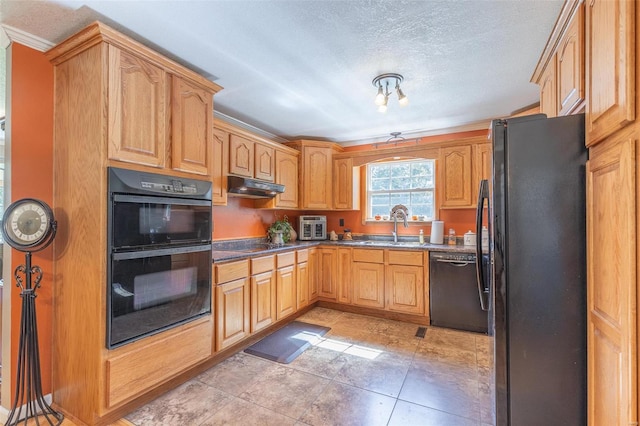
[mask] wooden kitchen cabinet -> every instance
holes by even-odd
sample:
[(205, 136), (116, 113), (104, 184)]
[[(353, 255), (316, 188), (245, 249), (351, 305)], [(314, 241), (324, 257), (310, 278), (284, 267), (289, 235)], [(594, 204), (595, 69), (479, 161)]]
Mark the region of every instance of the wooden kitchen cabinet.
[(254, 333), (272, 324), (276, 321), (276, 285), (275, 264), (275, 256), (271, 255), (250, 259), (251, 273), (251, 292), (250, 296), (251, 302), (251, 333)]
[(212, 171), (213, 121), (213, 98), (211, 92), (183, 78), (173, 75), (172, 80), (171, 117), (171, 169), (210, 177)]
[(316, 275), (317, 279), (318, 295), (321, 298), (335, 301), (337, 297), (337, 279), (336, 275), (337, 269), (337, 249), (335, 248), (322, 247), (317, 250), (318, 261)]
[(284, 185), (285, 191), (271, 199), (259, 199), (254, 202), (255, 206), (261, 208), (278, 208), (297, 209), (299, 206), (298, 176), (299, 168), (299, 152), (292, 149), (284, 149), (284, 147), (275, 149), (275, 183)]
[(309, 280), (310, 276), (309, 257), (309, 249), (301, 249), (296, 252), (296, 262), (297, 260), (296, 275), (297, 301), (297, 311), (309, 304)]
[(336, 249), (337, 257), (337, 287), (336, 298), (337, 302), (347, 304), (351, 303), (351, 290), (352, 286), (351, 281), (352, 256), (351, 254), (353, 249), (341, 247)]
[(586, 5), (586, 80), (588, 104), (586, 110), (586, 145), (591, 146), (636, 120), (636, 48), (635, 44), (636, 22), (635, 22), (637, 2), (625, 0), (589, 0)]
[(277, 284), (276, 299), (277, 306), (276, 315), (276, 319), (280, 320), (296, 312), (297, 308), (296, 269), (295, 271), (296, 259), (296, 254), (293, 252), (281, 253), (276, 255), (276, 262), (277, 266), (276, 275), (276, 286)]
[(333, 209), (356, 210), (360, 208), (359, 197), (359, 193), (360, 189), (359, 184), (360, 180), (359, 169), (353, 167), (353, 158), (338, 158), (333, 160)]
[(219, 351), (240, 341), (250, 334), (250, 296), (249, 263), (246, 259), (241, 261), (232, 262), (214, 265), (216, 308), (216, 350)]
[(638, 356), (637, 313), (638, 289), (636, 236), (638, 231), (637, 210), (636, 202), (639, 189), (637, 185), (638, 131), (630, 126), (625, 130), (595, 146), (591, 149), (587, 169), (587, 361), (588, 424), (594, 426), (606, 424), (627, 425), (636, 424), (638, 420), (638, 395), (637, 380)]
[(540, 112), (545, 114), (549, 117), (554, 117), (558, 115), (557, 98), (557, 87), (556, 64), (557, 57), (554, 55), (550, 60), (543, 74), (539, 83), (540, 87)]
[(565, 31), (560, 40), (558, 49), (556, 54), (557, 80), (557, 108), (559, 116), (567, 115), (573, 113), (576, 109), (585, 100), (585, 82), (584, 35), (584, 4), (580, 3), (570, 19)]
[(255, 143), (247, 138), (233, 134), (231, 134), (229, 140), (229, 173), (231, 174), (253, 178), (254, 174), (255, 148)]
[(212, 162), (212, 203), (215, 205), (227, 205), (227, 175), (226, 171), (227, 167), (229, 137), (229, 133), (223, 130), (214, 127), (213, 133), (212, 146), (213, 159)]
[(113, 45), (106, 46), (109, 60), (106, 72), (108, 76), (108, 155), (109, 159), (161, 168), (165, 167), (165, 161), (169, 135), (169, 78), (164, 68), (150, 62), (142, 56), (127, 51)]
[[(211, 356), (215, 337), (215, 315), (208, 315), (114, 349), (106, 349), (107, 334), (104, 313), (107, 308), (107, 210), (107, 167), (112, 166), (189, 177), (204, 179), (198, 170), (189, 170), (187, 163), (205, 164), (208, 159), (195, 159), (194, 151), (184, 150), (174, 159), (173, 136), (179, 125), (175, 120), (191, 123), (190, 118), (178, 118), (186, 112), (193, 113), (201, 103), (185, 93), (181, 111), (173, 111), (172, 95), (177, 102), (174, 91), (202, 89), (211, 97), (222, 88), (194, 72), (99, 22), (95, 22), (45, 53), (53, 66), (53, 146), (55, 153), (53, 160), (53, 204), (65, 217), (65, 225), (59, 228), (56, 240), (52, 244), (56, 269), (54, 290), (55, 309), (52, 315), (51, 386), (54, 402), (70, 417), (82, 424), (103, 424), (133, 399), (149, 393)], [(197, 132), (187, 134), (187, 138), (206, 133), (201, 128), (202, 111), (196, 111)], [(168, 367), (152, 371), (144, 366), (150, 358)], [(160, 351), (157, 347), (176, 347), (175, 351)]]
[(421, 251), (410, 251), (388, 250), (388, 263), (385, 280), (386, 284), (386, 306), (387, 310), (409, 314), (413, 314), (423, 316), (425, 312), (424, 264), (427, 264), (428, 253)]
[(441, 148), (440, 152), (441, 168), (440, 179), (443, 181), (442, 208), (457, 207), (472, 207), (474, 203), (473, 195), (478, 191), (472, 191), (472, 145), (456, 145)]
[(352, 302), (354, 305), (381, 309), (385, 307), (384, 291), (385, 287), (385, 279), (384, 250), (376, 249), (363, 249), (355, 248), (353, 251), (352, 276), (353, 298)]
[(271, 182), (275, 182), (276, 172), (275, 148), (259, 143), (255, 143), (254, 151), (255, 153), (255, 158), (254, 162), (255, 166), (254, 175), (255, 178)]
[(484, 179), (489, 180), (490, 185), (492, 185), (492, 148), (491, 143), (475, 144), (474, 147), (474, 165), (473, 194), (472, 193), (474, 205), (477, 205), (477, 194), (479, 189), (480, 181)]
[(308, 257), (309, 277), (309, 303), (313, 303), (316, 302), (319, 296), (319, 280), (320, 262), (319, 264), (320, 255), (319, 253), (320, 249), (316, 248), (310, 248)]
[(300, 140), (284, 144), (301, 152), (300, 170), (299, 171), (300, 179), (301, 209), (319, 209), (324, 210), (333, 208), (333, 153), (343, 151), (342, 147), (336, 144), (320, 141)]

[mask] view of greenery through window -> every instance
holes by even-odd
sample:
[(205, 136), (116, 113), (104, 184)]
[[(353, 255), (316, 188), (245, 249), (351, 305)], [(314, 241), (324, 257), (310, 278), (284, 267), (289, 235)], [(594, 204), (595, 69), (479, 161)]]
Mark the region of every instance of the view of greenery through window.
[(368, 210), (367, 215), (369, 219), (373, 218), (377, 215), (389, 215), (392, 207), (398, 204), (404, 204), (409, 210), (410, 215), (423, 216), (423, 220), (433, 220), (435, 209), (435, 160), (406, 160), (367, 164), (367, 202)]

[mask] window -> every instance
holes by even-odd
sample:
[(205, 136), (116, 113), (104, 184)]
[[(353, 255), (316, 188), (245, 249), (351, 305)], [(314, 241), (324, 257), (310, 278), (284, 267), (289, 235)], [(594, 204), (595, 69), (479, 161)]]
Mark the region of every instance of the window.
[(408, 208), (410, 216), (421, 216), (421, 220), (431, 221), (435, 219), (435, 160), (417, 159), (419, 160), (408, 160), (371, 163), (367, 165), (367, 218), (371, 219), (378, 215), (382, 216), (389, 215), (392, 207), (398, 204), (403, 204)]

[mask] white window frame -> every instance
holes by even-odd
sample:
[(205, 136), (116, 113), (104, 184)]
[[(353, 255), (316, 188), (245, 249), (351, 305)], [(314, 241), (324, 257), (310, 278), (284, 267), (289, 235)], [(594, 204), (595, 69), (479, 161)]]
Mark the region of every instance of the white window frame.
[[(377, 194), (410, 193), (428, 192), (432, 193), (433, 205), (433, 217), (425, 219), (427, 223), (437, 219), (436, 181), (437, 177), (436, 168), (436, 160), (427, 158), (416, 158), (406, 159), (392, 160), (370, 163), (366, 164), (366, 188), (365, 192), (366, 200), (366, 204), (365, 221), (377, 221), (373, 215), (372, 196)], [(393, 163), (418, 163), (420, 162), (427, 162), (431, 163), (433, 172), (433, 185), (428, 188), (402, 189), (396, 190), (375, 191), (371, 190), (371, 181), (372, 177), (371, 168), (379, 165)], [(425, 221), (419, 218), (418, 221), (425, 223)], [(380, 220), (390, 220), (390, 218), (382, 219)], [(411, 206), (406, 206), (410, 209), (411, 209)], [(410, 215), (410, 221), (412, 218)]]

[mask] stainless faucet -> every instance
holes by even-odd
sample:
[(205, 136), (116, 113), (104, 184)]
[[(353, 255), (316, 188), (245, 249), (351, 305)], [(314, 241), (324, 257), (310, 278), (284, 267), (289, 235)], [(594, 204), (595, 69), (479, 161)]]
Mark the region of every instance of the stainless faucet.
[(392, 233), (395, 243), (399, 242), (398, 241), (397, 224), (399, 214), (403, 220), (404, 227), (407, 228), (408, 226), (408, 210), (406, 206), (399, 204), (391, 208), (391, 215), (389, 215), (393, 218), (394, 224), (394, 229)]

